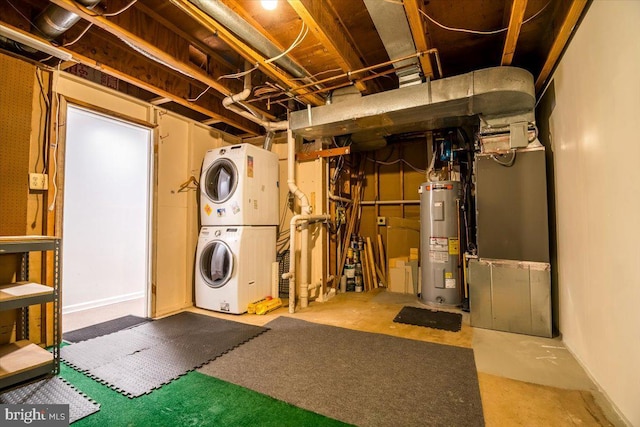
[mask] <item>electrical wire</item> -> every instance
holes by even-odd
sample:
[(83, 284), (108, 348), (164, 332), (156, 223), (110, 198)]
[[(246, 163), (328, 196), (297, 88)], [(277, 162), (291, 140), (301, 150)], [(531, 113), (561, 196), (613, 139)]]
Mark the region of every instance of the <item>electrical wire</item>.
[(127, 10), (137, 2), (137, 0), (132, 0), (131, 2), (121, 9), (119, 11), (115, 12), (102, 14), (101, 16), (106, 17), (111, 17), (116, 16), (122, 13)]
[(385, 165), (392, 165), (401, 162), (405, 164), (415, 171), (419, 173), (422, 173), (424, 174), (428, 171), (421, 169), (420, 169), (414, 166), (405, 160), (403, 159), (399, 159), (390, 162), (382, 161), (375, 160), (368, 157), (367, 156), (367, 160), (372, 162), (375, 163)]
[[(30, 23), (31, 28), (34, 28), (43, 38), (48, 39), (48, 36), (41, 31), (35, 24), (34, 22), (22, 13), (19, 9), (14, 6), (10, 0), (6, 0), (7, 3), (24, 19), (28, 22)], [(56, 45), (52, 43), (52, 45), (54, 45), (55, 46)]]
[(137, 52), (150, 59), (175, 71), (179, 73), (192, 79), (197, 80), (194, 76), (176, 67), (157, 57), (141, 48), (135, 45), (124, 38), (119, 36), (119, 39), (131, 48)]
[(210, 86), (206, 86), (208, 87), (200, 93), (197, 97), (193, 98), (187, 98), (187, 101), (191, 102), (195, 102), (196, 101), (208, 91), (211, 87)]
[(56, 92), (56, 110), (55, 115), (56, 119), (55, 128), (55, 140), (53, 144), (50, 145), (53, 147), (53, 168), (54, 170), (52, 180), (54, 191), (51, 203), (48, 208), (49, 211), (53, 211), (55, 207), (57, 196), (58, 191), (58, 187), (56, 182), (58, 169), (57, 164), (57, 154), (59, 141), (60, 117), (60, 96)]
[(263, 62), (266, 64), (273, 62), (281, 58), (286, 55), (290, 52), (301, 43), (305, 39), (307, 35), (309, 30), (303, 20), (300, 32), (294, 41), (289, 48), (288, 48), (280, 54)]
[[(507, 31), (508, 27), (496, 30), (485, 31), (462, 28), (459, 28), (447, 26), (437, 21), (422, 10), (419, 9), (419, 12), (434, 24), (443, 29), (456, 32), (460, 32), (479, 35), (492, 35), (501, 33)], [(551, 2), (551, 0), (549, 0), (540, 10), (530, 17), (525, 20), (523, 20), (522, 25), (526, 24), (535, 18), (544, 11)], [(395, 1), (385, 0), (393, 3), (397, 3)]]
[(498, 157), (494, 154), (490, 155), (491, 159), (502, 166), (507, 167), (511, 167), (515, 163), (516, 157), (516, 150), (511, 150), (512, 154), (512, 156), (510, 160), (506, 162), (502, 162), (502, 161), (498, 159)]
[(339, 72), (343, 71), (342, 70), (341, 68), (337, 68), (333, 69), (321, 71), (308, 77), (298, 78), (291, 79), (291, 80), (296, 81), (302, 81), (316, 78), (318, 76), (324, 74)]
[(93, 23), (89, 23), (85, 29), (73, 40), (67, 43), (63, 44), (64, 47), (70, 46), (74, 44), (82, 38), (86, 33), (93, 25)]
[(253, 68), (240, 72), (231, 74), (223, 75), (218, 77), (217, 80), (224, 79), (238, 78), (243, 77), (248, 74), (258, 69), (259, 65), (257, 63)]
[[(308, 33), (308, 28), (304, 22), (302, 22), (301, 30), (296, 38), (288, 48), (284, 51), (278, 55), (271, 58), (265, 60), (263, 64), (268, 64), (277, 60), (286, 55), (296, 47), (304, 40)], [(223, 79), (238, 78), (243, 77), (259, 68), (260, 62), (257, 62), (253, 68), (241, 72), (219, 76), (217, 80)]]
[(42, 112), (42, 104), (38, 104), (44, 117), (44, 135), (41, 134), (42, 127), (39, 127), (38, 142), (42, 139), (43, 143), (39, 148), (34, 170), (37, 172), (39, 164), (41, 154), (43, 158), (43, 164), (42, 173), (46, 173), (46, 171), (48, 160), (46, 149), (48, 147), (49, 135), (47, 131), (50, 118), (50, 103), (47, 95), (45, 92), (44, 85), (40, 75), (41, 69), (36, 67), (36, 78), (39, 86), (41, 97), (44, 102), (46, 109)]

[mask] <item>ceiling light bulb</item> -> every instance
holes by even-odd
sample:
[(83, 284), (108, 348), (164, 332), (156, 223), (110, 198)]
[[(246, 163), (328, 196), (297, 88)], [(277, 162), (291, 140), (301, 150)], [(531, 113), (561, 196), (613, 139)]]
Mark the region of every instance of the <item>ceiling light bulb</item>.
[(272, 10), (276, 9), (277, 5), (277, 0), (261, 0), (261, 4), (264, 9), (268, 10)]

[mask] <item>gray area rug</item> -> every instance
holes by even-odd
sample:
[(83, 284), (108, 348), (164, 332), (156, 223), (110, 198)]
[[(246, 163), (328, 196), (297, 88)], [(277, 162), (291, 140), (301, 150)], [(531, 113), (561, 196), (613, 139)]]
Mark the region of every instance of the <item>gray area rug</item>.
[(0, 394), (0, 403), (5, 404), (40, 404), (44, 405), (57, 404), (69, 404), (69, 423), (72, 423), (96, 412), (100, 410), (100, 405), (89, 398), (63, 379), (59, 377), (50, 377)]
[(150, 392), (200, 366), (214, 359), (266, 331), (265, 328), (187, 312), (179, 314), (124, 330), (63, 347), (61, 351), (61, 357), (64, 363), (121, 393), (129, 397), (137, 397)]
[(237, 384), (298, 406), (344, 422), (362, 426), (480, 426), (484, 425), (476, 368), (472, 349), (449, 346), (351, 330), (311, 323), (286, 317), (279, 317), (266, 325), (270, 330), (246, 344), (202, 367), (200, 372)]

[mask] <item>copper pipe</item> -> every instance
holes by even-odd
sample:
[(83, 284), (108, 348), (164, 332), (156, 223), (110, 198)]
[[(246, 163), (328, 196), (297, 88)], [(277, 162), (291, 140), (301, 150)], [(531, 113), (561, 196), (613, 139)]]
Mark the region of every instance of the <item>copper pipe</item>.
[[(356, 81), (367, 81), (390, 74), (394, 73), (399, 70), (413, 66), (412, 63), (408, 65), (383, 71), (370, 76), (365, 77), (361, 79), (346, 82), (316, 90), (316, 91), (305, 93), (310, 95), (313, 94), (317, 94), (330, 91), (344, 87), (354, 85)], [(284, 98), (280, 98), (275, 100), (271, 100), (271, 95), (264, 95), (264, 96), (245, 101), (247, 103), (251, 103), (266, 100), (270, 100), (271, 103), (276, 103), (291, 99), (296, 99), (296, 96), (291, 96)]]
[[(304, 89), (308, 87), (313, 86), (344, 77), (350, 78), (352, 75), (357, 74), (379, 68), (409, 59), (414, 57), (418, 57), (428, 53), (432, 50), (438, 51), (435, 49), (428, 49), (430, 50), (418, 52), (404, 57), (391, 60), (378, 64), (371, 66), (366, 67), (334, 76), (326, 78), (325, 79), (308, 84), (296, 87), (295, 90)], [(439, 59), (437, 61), (439, 64)]]

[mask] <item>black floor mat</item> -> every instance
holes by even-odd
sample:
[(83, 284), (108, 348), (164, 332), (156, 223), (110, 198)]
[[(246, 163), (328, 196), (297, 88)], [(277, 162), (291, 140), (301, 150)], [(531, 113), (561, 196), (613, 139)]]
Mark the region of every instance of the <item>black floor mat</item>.
[(104, 384), (128, 397), (137, 397), (150, 392), (197, 368), (265, 332), (266, 328), (188, 312), (183, 312), (172, 316), (146, 323), (127, 329), (63, 347), (61, 351), (61, 357), (64, 363)]
[[(100, 410), (100, 405), (60, 377), (50, 377), (0, 394), (0, 404), (40, 405), (63, 404), (69, 405), (69, 424), (94, 413)], [(19, 423), (16, 420), (16, 424), (23, 425), (30, 424), (24, 421)], [(33, 426), (44, 424), (36, 422)]]
[(76, 330), (67, 332), (63, 334), (63, 340), (68, 342), (75, 343), (109, 334), (151, 321), (151, 319), (130, 315), (100, 323)]
[(459, 332), (461, 328), (462, 315), (458, 313), (454, 313), (442, 311), (438, 311), (414, 307), (404, 306), (393, 321), (397, 323), (401, 323), (438, 329), (455, 332)]

